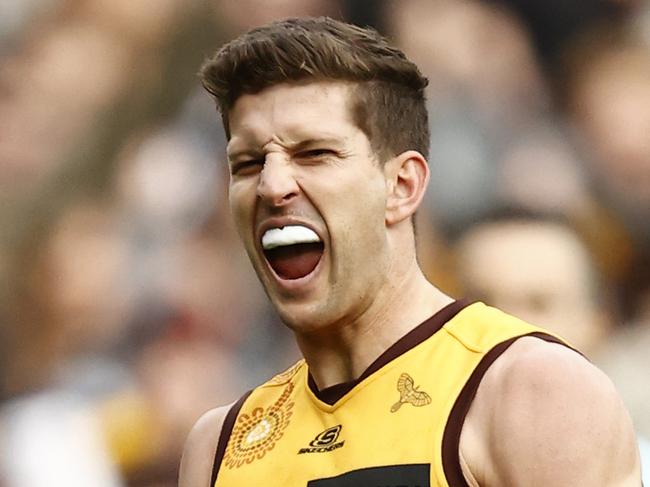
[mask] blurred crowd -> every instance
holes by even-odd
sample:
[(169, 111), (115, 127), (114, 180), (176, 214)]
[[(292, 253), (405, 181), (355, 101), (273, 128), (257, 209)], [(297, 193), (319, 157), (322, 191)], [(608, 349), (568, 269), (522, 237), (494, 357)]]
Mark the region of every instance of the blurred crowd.
[(125, 0), (5, 0), (0, 11), (0, 487), (174, 487), (182, 445), (193, 422), (206, 409), (228, 403), (292, 363), (299, 356), (293, 341), (270, 307), (233, 230), (228, 211), (224, 135), (212, 100), (201, 89), (196, 74), (201, 63), (225, 41), (253, 26), (289, 16), (326, 15), (377, 28), (405, 51), (430, 79), (428, 98), (431, 120), (431, 184), (417, 225), (420, 261), (431, 280), (452, 296), (477, 298), (561, 334), (609, 374), (623, 396), (642, 440), (650, 433), (650, 3), (631, 0), (519, 1), (435, 0), (160, 0), (154, 3)]

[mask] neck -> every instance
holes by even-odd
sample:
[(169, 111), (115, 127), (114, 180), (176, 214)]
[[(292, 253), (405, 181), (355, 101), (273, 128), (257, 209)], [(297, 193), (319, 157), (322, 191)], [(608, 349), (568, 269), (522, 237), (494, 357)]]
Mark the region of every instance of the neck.
[(386, 284), (371, 305), (359, 316), (344, 323), (339, 323), (324, 330), (303, 334), (297, 333), (296, 338), (303, 355), (309, 365), (312, 376), (320, 389), (353, 380), (359, 377), (370, 364), (395, 342), (419, 324), (453, 301), (436, 288), (425, 278), (414, 258), (412, 264), (398, 279), (387, 280)]

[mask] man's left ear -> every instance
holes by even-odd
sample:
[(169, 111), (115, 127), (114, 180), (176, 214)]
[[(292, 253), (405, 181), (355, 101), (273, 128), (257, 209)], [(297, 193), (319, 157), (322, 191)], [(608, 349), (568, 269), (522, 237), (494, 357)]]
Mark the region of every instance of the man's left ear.
[(418, 151), (410, 150), (398, 155), (386, 162), (384, 168), (384, 173), (386, 180), (387, 196), (385, 221), (387, 225), (392, 225), (410, 218), (416, 211), (420, 205), (427, 187), (429, 178), (429, 169), (425, 158)]

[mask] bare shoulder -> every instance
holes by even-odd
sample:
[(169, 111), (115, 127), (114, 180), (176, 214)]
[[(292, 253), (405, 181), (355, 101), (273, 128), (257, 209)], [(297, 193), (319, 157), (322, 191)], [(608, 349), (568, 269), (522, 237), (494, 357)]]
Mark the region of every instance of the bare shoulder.
[(179, 487), (204, 487), (209, 485), (216, 450), (223, 423), (231, 405), (211, 409), (202, 415), (197, 421), (190, 432), (186, 441), (181, 461), (179, 477)]
[(472, 450), (465, 453), (471, 470), (477, 472), (480, 485), (541, 485), (640, 486), (640, 470), (635, 437), (631, 421), (612, 383), (601, 371), (580, 355), (566, 347), (534, 338), (523, 338), (516, 341), (490, 368), (481, 383), (467, 419), (473, 439), (472, 445), (483, 445), (482, 451)]

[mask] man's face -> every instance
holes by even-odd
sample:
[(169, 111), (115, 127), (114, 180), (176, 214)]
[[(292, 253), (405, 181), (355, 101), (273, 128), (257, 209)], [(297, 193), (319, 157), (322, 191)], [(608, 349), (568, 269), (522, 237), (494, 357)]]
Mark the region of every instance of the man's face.
[(382, 167), (373, 154), (368, 138), (352, 121), (349, 107), (350, 85), (340, 82), (314, 82), (305, 84), (280, 84), (253, 95), (244, 95), (238, 99), (229, 114), (231, 138), (227, 147), (230, 171), (229, 199), (235, 223), (258, 276), (281, 317), (291, 328), (305, 332), (357, 318), (369, 307), (378, 291), (386, 281), (388, 254), (385, 219), (386, 201), (386, 183)]
[(588, 254), (578, 239), (568, 229), (552, 223), (536, 222), (502, 222), (483, 224), (472, 230), (457, 245), (459, 276), (469, 294), (514, 315), (559, 334), (583, 351), (589, 353), (596, 348), (602, 336), (601, 323), (593, 296), (594, 284)]

